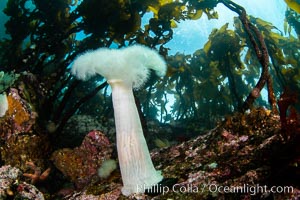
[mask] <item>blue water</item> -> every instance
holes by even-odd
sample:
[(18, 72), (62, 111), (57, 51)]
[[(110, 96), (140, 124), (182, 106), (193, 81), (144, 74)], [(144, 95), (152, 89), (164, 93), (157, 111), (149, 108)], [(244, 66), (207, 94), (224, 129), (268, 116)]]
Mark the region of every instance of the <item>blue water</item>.
[[(197, 20), (181, 21), (177, 23), (178, 27), (173, 30), (174, 31), (173, 38), (166, 46), (170, 48), (170, 54), (174, 54), (177, 52), (181, 52), (187, 54), (191, 54), (197, 49), (201, 48), (207, 41), (211, 30), (215, 28), (219, 28), (226, 23), (232, 26), (233, 18), (236, 14), (221, 4), (219, 4), (215, 9), (218, 13), (220, 19), (214, 19), (208, 20), (206, 15), (204, 13), (201, 18)], [(258, 17), (266, 21), (270, 22), (280, 30), (283, 32), (283, 25), (286, 6), (285, 2), (282, 0), (263, 0), (263, 4), (261, 0), (253, 0), (249, 1), (241, 0), (235, 0), (234, 2), (246, 8), (248, 14)], [(0, 12), (0, 38), (7, 37), (5, 33), (4, 25), (8, 17), (2, 12)], [(0, 9), (1, 11), (5, 8), (6, 0), (0, 0)], [(153, 16), (150, 12), (144, 16), (144, 23), (147, 23), (148, 19)], [(84, 33), (78, 33), (78, 39), (85, 37)]]
[[(221, 27), (227, 22), (232, 28), (233, 21), (233, 17), (238, 15), (227, 8), (222, 4), (218, 4), (215, 10), (218, 11), (219, 19), (214, 19), (208, 20), (205, 14), (198, 20), (194, 21), (193, 20), (185, 21), (178, 23), (178, 28), (174, 29), (173, 39), (165, 46), (171, 49), (170, 53), (182, 52), (188, 54), (190, 54), (204, 45), (207, 41), (212, 29)], [(283, 26), (285, 15), (285, 11), (287, 6), (283, 0), (253, 0), (249, 1), (245, 0), (234, 0), (234, 2), (244, 7), (249, 15), (260, 18), (271, 23), (283, 32)]]

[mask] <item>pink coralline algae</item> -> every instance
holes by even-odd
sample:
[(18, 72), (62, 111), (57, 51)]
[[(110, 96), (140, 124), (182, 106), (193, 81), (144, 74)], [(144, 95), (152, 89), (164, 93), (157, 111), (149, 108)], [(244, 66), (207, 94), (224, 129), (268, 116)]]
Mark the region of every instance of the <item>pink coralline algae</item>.
[(0, 168), (0, 199), (4, 199), (8, 197), (6, 196), (11, 196), (14, 194), (12, 190), (12, 188), (14, 181), (21, 177), (21, 173), (22, 174), (20, 170), (14, 167), (12, 167), (9, 165), (5, 165)]
[(99, 167), (100, 167), (104, 160), (110, 159), (112, 151), (111, 145), (108, 139), (102, 132), (98, 131), (90, 131), (84, 139), (81, 146), (77, 147), (73, 149), (66, 148), (55, 151), (52, 155), (52, 159), (56, 167), (75, 184), (76, 188), (80, 189), (87, 185), (93, 178), (97, 177), (97, 171)]
[(22, 183), (17, 186), (17, 191), (20, 193), (16, 196), (20, 197), (20, 199), (29, 199), (40, 200), (44, 200), (44, 197), (42, 193), (34, 186), (25, 182)]
[(101, 195), (97, 195), (87, 194), (86, 191), (82, 192), (74, 193), (73, 194), (66, 197), (65, 198), (65, 199), (72, 200), (114, 200), (119, 199), (119, 198), (121, 194), (121, 186), (120, 184), (119, 188), (113, 190), (107, 193)]
[(22, 174), (21, 170), (15, 167), (13, 167), (9, 165), (5, 165), (0, 168), (0, 199), (29, 199), (40, 200), (44, 200), (44, 197), (42, 193), (34, 186), (25, 182), (21, 182)]

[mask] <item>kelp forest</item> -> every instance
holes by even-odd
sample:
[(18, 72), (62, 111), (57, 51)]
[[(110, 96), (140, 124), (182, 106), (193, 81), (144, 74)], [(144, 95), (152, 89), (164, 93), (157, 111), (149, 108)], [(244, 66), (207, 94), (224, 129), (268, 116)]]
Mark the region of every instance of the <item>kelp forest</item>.
[[(14, 70), (9, 73), (26, 73), (25, 81), (32, 81), (23, 89), (28, 95), (39, 99), (34, 107), (40, 114), (39, 118), (44, 122), (50, 121), (60, 128), (73, 114), (82, 112), (104, 117), (109, 116), (111, 105), (108, 96), (106, 83), (99, 84), (102, 80), (100, 76), (88, 83), (82, 83), (74, 79), (69, 72), (70, 65), (77, 55), (90, 49), (95, 49), (101, 47), (110, 47), (119, 48), (137, 43), (158, 49), (168, 62), (168, 74), (163, 80), (152, 77), (141, 90), (136, 92), (139, 101), (144, 115), (148, 120), (158, 120), (163, 123), (182, 121), (199, 124), (203, 127), (212, 128), (218, 120), (222, 119), (225, 115), (238, 111), (243, 112), (254, 106), (260, 106), (277, 113), (276, 102), (282, 93), (299, 91), (300, 73), (298, 68), (299, 44), (299, 14), (290, 9), (286, 11), (285, 33), (281, 32), (270, 23), (253, 16), (247, 16), (246, 10), (233, 2), (229, 1), (185, 1), (181, 2), (169, 0), (155, 1), (86, 1), (82, 2), (61, 0), (48, 2), (35, 0), (29, 7), (30, 1), (9, 0), (3, 12), (10, 17), (5, 26), (7, 32), (12, 38), (1, 40), (1, 67), (4, 72)], [(220, 28), (212, 31), (206, 44), (190, 55), (185, 55), (179, 52), (174, 55), (168, 55), (168, 48), (163, 47), (172, 39), (173, 31), (178, 23), (188, 20), (196, 20), (205, 15), (210, 19), (218, 19), (218, 14), (213, 8), (218, 4), (223, 4), (232, 12), (236, 12), (240, 17), (233, 19), (235, 30), (230, 30), (227, 24)], [(153, 17), (143, 27), (141, 24), (142, 18), (148, 12), (153, 12)], [(102, 96), (101, 101), (97, 100), (88, 102), (96, 94)], [(267, 98), (262, 98), (261, 91), (267, 90)], [(291, 35), (291, 29), (296, 31), (298, 39)], [(84, 34), (83, 39), (78, 39), (77, 34)], [(170, 109), (165, 108), (167, 103), (171, 104)]]
[[(69, 154), (64, 150), (65, 156), (53, 153), (61, 148), (78, 148), (89, 131), (100, 128), (113, 144), (115, 139), (113, 125), (114, 114), (110, 86), (102, 76), (98, 75), (87, 81), (78, 80), (70, 72), (74, 59), (86, 51), (104, 47), (117, 49), (136, 44), (144, 45), (156, 50), (167, 61), (167, 76), (157, 77), (153, 72), (143, 86), (134, 92), (135, 99), (146, 139), (150, 149), (159, 149), (182, 143), (192, 148), (200, 144), (190, 140), (199, 137), (206, 137), (207, 148), (216, 149), (221, 154), (228, 151), (226, 145), (219, 148), (212, 138), (220, 138), (229, 144), (228, 140), (251, 143), (244, 146), (264, 144), (264, 139), (271, 137), (271, 127), (275, 127), (285, 149), (282, 157), (292, 150), (292, 156), (286, 161), (285, 170), (295, 166), (292, 170), (299, 175), (299, 148), (291, 141), (299, 141), (299, 131), (300, 69), (299, 65), (300, 49), (300, 3), (286, 0), (287, 7), (282, 32), (270, 22), (247, 13), (247, 9), (230, 0), (75, 0), (8, 0), (3, 12), (9, 17), (4, 26), (8, 37), (0, 38), (0, 94), (7, 94), (9, 108), (4, 118), (0, 118), (1, 154), (0, 163), (18, 167), (27, 173), (22, 174), (34, 184), (41, 181), (49, 175), (33, 177), (38, 167), (46, 172), (50, 161), (75, 185), (75, 189), (82, 189), (91, 179), (79, 183), (75, 177), (77, 172), (69, 172), (61, 166), (72, 161), (62, 162)], [(167, 44), (171, 41), (178, 25), (187, 21), (206, 17), (210, 20), (218, 20), (218, 13), (215, 9), (218, 4), (224, 5), (228, 11), (237, 14), (232, 20), (233, 28), (227, 23), (217, 29), (212, 30), (205, 44), (190, 54), (179, 52), (171, 54)], [(206, 170), (223, 178), (213, 179), (219, 183), (233, 184), (226, 181), (225, 171), (230, 168), (229, 177), (238, 177), (252, 169), (244, 163), (229, 160), (242, 168), (233, 171), (226, 160), (229, 154), (211, 160), (202, 158), (196, 162), (190, 151), (184, 155), (193, 163), (204, 163), (193, 167), (193, 170)], [(191, 176), (182, 177), (178, 168), (165, 168), (168, 155), (154, 155), (154, 163), (160, 163), (161, 170), (168, 174), (174, 173), (180, 182)], [(100, 191), (91, 186), (85, 194), (103, 194), (107, 187)], [(272, 175), (280, 170), (275, 169), (269, 173), (275, 179), (263, 181), (275, 182), (287, 174), (276, 177)], [(211, 137), (205, 134), (219, 125), (223, 127)], [(63, 180), (53, 180), (55, 175), (51, 174), (49, 179), (60, 187)], [(49, 197), (45, 199), (52, 199), (51, 195), (61, 188), (48, 189)], [(265, 136), (257, 136), (256, 130), (266, 130)], [(272, 157), (270, 166), (282, 162)], [(259, 153), (248, 159), (252, 161), (263, 154)], [(108, 182), (116, 182), (118, 175), (113, 176)], [(15, 158), (12, 156), (20, 153), (27, 156)], [(211, 194), (205, 193), (200, 197), (206, 199)], [(78, 163), (70, 166), (67, 168), (79, 168)], [(84, 126), (86, 128), (79, 135), (77, 131)], [(198, 184), (203, 184), (198, 175), (196, 180)], [(9, 142), (16, 135), (20, 139)], [(172, 198), (179, 194), (174, 193), (167, 197)], [(36, 143), (29, 145), (28, 140)], [(14, 151), (8, 148), (15, 146)], [(14, 196), (8, 192), (6, 196)], [(113, 149), (111, 156), (115, 157)], [(176, 159), (183, 159), (182, 155)], [(247, 139), (253, 136), (254, 140)], [(91, 174), (86, 171), (82, 174)], [(174, 156), (174, 151), (169, 149)]]

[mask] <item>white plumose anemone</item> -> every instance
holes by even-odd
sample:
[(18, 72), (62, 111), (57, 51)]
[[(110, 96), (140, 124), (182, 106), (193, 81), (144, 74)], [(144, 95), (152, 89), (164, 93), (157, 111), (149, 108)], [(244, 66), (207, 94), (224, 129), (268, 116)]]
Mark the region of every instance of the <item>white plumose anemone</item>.
[(135, 193), (142, 193), (147, 189), (160, 182), (163, 178), (160, 171), (158, 171), (154, 168), (146, 142), (144, 136), (133, 94), (132, 88), (138, 88), (144, 84), (148, 77), (151, 69), (155, 70), (157, 76), (164, 76), (166, 72), (166, 64), (163, 58), (155, 51), (140, 45), (136, 45), (121, 49), (113, 49), (103, 48), (93, 51), (89, 51), (77, 57), (74, 62), (72, 68), (72, 73), (80, 79), (85, 80), (96, 74), (102, 75), (110, 85), (112, 89), (112, 95), (117, 136), (117, 146), (119, 163), (123, 182), (122, 194), (126, 196)]
[(8, 102), (7, 98), (6, 93), (2, 93), (4, 94), (0, 94), (0, 117), (3, 117), (8, 109)]

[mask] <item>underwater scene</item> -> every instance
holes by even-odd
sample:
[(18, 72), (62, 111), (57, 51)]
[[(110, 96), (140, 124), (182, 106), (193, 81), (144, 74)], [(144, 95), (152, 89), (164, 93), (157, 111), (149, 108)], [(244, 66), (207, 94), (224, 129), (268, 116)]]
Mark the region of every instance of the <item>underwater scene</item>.
[(300, 0), (100, 0), (0, 0), (0, 200), (203, 200), (261, 200), (300, 200)]

